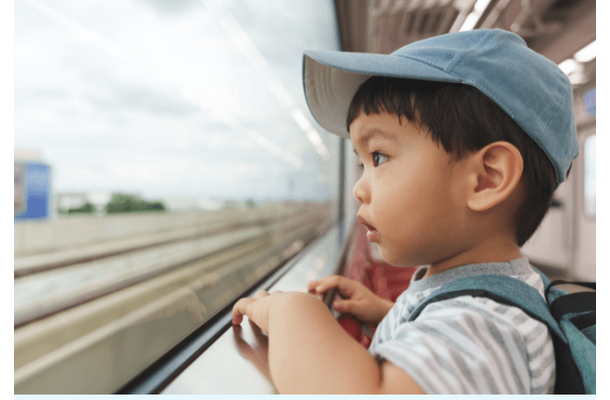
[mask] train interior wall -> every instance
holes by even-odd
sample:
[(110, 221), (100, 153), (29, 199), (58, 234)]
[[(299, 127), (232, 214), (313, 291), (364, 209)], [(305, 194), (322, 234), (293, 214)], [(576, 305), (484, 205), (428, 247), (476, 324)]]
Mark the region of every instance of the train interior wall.
[(577, 88), (574, 92), (575, 114), (580, 147), (580, 153), (573, 163), (569, 177), (557, 190), (555, 194), (556, 206), (551, 208), (539, 228), (530, 240), (522, 247), (522, 254), (528, 257), (532, 263), (540, 267), (548, 274), (556, 277), (577, 280), (596, 281), (596, 223), (594, 207), (592, 215), (586, 211), (585, 178), (585, 158), (592, 155), (586, 153), (585, 143), (588, 139), (594, 137), (596, 133), (596, 121), (594, 112), (587, 111), (583, 98), (585, 91), (591, 89), (591, 85), (584, 88)]

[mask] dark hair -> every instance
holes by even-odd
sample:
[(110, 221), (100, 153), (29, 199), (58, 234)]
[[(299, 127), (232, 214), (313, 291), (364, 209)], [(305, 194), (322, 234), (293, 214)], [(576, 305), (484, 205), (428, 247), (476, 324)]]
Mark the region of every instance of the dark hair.
[(514, 145), (522, 155), (524, 167), (522, 179), (525, 179), (526, 193), (519, 206), (516, 215), (516, 233), (518, 246), (522, 246), (533, 234), (550, 208), (553, 193), (558, 184), (555, 170), (550, 160), (539, 146), (502, 109), (476, 88), (468, 85), (442, 82), (433, 82), (374, 76), (364, 82), (354, 96), (348, 110), (347, 121), (347, 130), (362, 110), (366, 115), (379, 113), (384, 111), (398, 116), (400, 123), (402, 117), (406, 117), (409, 121), (425, 125), (431, 138), (450, 155), (452, 161), (457, 161), (466, 155), (496, 141), (505, 141)]

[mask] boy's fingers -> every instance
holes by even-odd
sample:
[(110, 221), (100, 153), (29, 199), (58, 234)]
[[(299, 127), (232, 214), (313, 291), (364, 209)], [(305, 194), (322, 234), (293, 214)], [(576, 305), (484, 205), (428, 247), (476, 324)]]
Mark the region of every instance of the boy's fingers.
[(322, 293), (327, 291), (339, 285), (343, 279), (347, 279), (341, 276), (335, 275), (330, 277), (329, 277), (319, 280), (317, 285), (314, 290), (318, 293)]
[[(243, 298), (237, 301), (232, 310), (232, 322), (235, 326), (241, 323), (243, 319), (243, 315), (247, 315), (248, 307), (253, 303), (263, 298), (270, 296), (268, 292), (263, 290), (259, 290), (250, 298)], [(273, 293), (282, 293), (277, 291)]]
[(340, 283), (337, 287), (339, 291), (339, 294), (346, 297), (350, 297), (354, 295), (356, 291), (355, 288), (350, 285), (344, 283)]
[(267, 291), (261, 290), (259, 291), (257, 291), (252, 297), (252, 299), (257, 300), (261, 299), (270, 295)]
[(243, 319), (243, 315), (247, 315), (247, 309), (248, 305), (257, 300), (249, 298), (242, 298), (235, 304), (232, 310), (232, 323), (235, 325), (239, 325)]
[[(317, 280), (311, 281), (307, 283), (307, 287), (309, 292), (312, 293), (321, 293), (320, 287), (321, 288), (325, 288), (328, 284), (327, 282), (330, 277), (325, 277), (327, 278), (322, 278)], [(323, 289), (325, 290), (323, 291), (327, 290), (329, 289)]]
[(349, 313), (353, 311), (354, 307), (354, 302), (352, 301), (339, 299), (333, 302), (333, 308), (338, 311), (343, 312)]
[(317, 280), (313, 281), (309, 281), (307, 284), (307, 288), (309, 292), (315, 292), (315, 289), (319, 283), (319, 281)]

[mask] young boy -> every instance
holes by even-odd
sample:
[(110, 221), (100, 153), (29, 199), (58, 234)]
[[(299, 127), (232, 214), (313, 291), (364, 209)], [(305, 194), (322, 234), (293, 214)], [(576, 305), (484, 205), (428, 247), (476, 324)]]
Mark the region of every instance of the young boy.
[(318, 298), (307, 293), (258, 293), (251, 299), (239, 299), (233, 310), (233, 324), (240, 324), (244, 314), (268, 334), (270, 373), (279, 393), (553, 393), (555, 364), (552, 341), (545, 325), (527, 316), (522, 310), (479, 297), (463, 296), (429, 305), (413, 322), (407, 322), (410, 313), (421, 300), (446, 283), (466, 275), (499, 274), (516, 277), (544, 293), (541, 279), (518, 250), (536, 229), (550, 206), (552, 193), (565, 177), (578, 152), (570, 81), (552, 62), (528, 49), (519, 36), (500, 30), (478, 30), (438, 36), (411, 44), (389, 55), (329, 52), (308, 52), (304, 58), (304, 85), (309, 106), (318, 123), (331, 132), (350, 138), (363, 166), (363, 174), (353, 189), (360, 206), (358, 220), (366, 226), (368, 240), (376, 244), (384, 260), (395, 265), (420, 265), (408, 289), (393, 304), (378, 297), (358, 283), (336, 276), (309, 283), (310, 293), (320, 294), (336, 286), (343, 299), (334, 303), (337, 310), (352, 313), (364, 321), (379, 324), (368, 352), (345, 332)]

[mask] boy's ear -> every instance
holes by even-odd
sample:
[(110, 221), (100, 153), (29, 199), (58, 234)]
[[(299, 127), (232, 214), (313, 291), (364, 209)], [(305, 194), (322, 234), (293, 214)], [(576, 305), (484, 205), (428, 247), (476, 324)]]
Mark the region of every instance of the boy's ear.
[(508, 198), (514, 191), (520, 181), (523, 171), (523, 160), (520, 152), (515, 146), (507, 142), (500, 141), (491, 143), (470, 156), (471, 168), (469, 172), (469, 181), (471, 186), (467, 201), (468, 207), (474, 211), (485, 211), (495, 206)]

